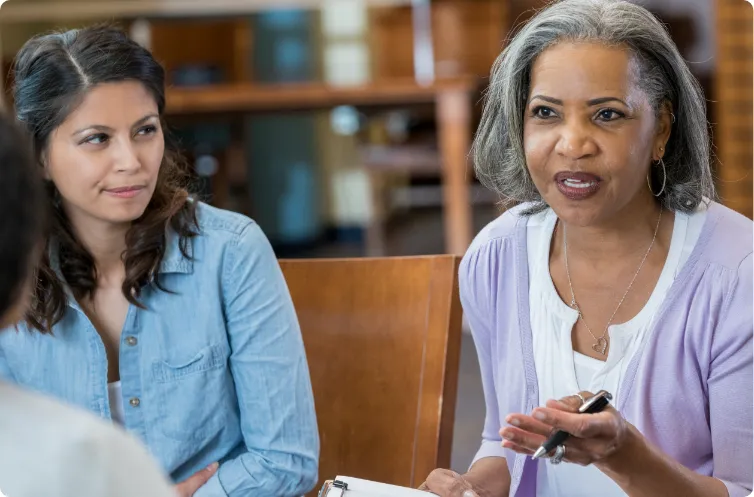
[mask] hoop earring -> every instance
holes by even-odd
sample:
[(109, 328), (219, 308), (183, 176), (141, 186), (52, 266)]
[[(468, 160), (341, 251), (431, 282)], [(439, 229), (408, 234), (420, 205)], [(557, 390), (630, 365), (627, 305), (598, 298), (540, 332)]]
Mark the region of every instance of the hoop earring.
[(647, 175), (647, 181), (650, 192), (656, 197), (660, 196), (664, 193), (666, 185), (667, 176), (666, 174), (666, 170), (664, 162), (662, 158), (659, 159), (659, 164), (662, 165), (663, 177), (662, 185), (661, 189), (658, 193), (654, 193), (652, 189), (650, 177), (651, 173)]

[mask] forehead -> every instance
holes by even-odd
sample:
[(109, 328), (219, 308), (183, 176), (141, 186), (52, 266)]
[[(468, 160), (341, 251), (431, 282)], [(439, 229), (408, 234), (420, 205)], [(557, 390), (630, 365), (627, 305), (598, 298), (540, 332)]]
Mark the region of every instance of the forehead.
[(131, 81), (126, 82), (108, 83), (97, 85), (86, 92), (80, 103), (68, 117), (61, 127), (65, 126), (78, 129), (95, 125), (100, 125), (114, 128), (131, 126), (137, 121), (150, 114), (156, 114), (158, 110), (155, 99), (142, 83)]
[(638, 90), (634, 84), (635, 65), (629, 51), (625, 48), (608, 46), (592, 43), (564, 43), (555, 44), (540, 54), (533, 64), (531, 74), (531, 95), (541, 94), (566, 101), (571, 100), (587, 100), (598, 97), (610, 96), (628, 98)]

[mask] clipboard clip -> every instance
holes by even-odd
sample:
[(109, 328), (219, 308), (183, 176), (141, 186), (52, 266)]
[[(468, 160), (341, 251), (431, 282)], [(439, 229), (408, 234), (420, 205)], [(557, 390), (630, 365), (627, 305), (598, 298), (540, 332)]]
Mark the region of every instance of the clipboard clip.
[(327, 480), (324, 484), (317, 497), (344, 497), (345, 492), (348, 490), (348, 483), (338, 480)]

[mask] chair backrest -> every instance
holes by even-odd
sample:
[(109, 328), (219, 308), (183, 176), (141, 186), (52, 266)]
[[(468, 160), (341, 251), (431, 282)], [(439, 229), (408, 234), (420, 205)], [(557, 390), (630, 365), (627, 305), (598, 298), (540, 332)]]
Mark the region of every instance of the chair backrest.
[(461, 334), (461, 311), (457, 282), (458, 256), (429, 256), (422, 257), (302, 260), (282, 260), (281, 265), (290, 290), (300, 323), (310, 368), (321, 440), (320, 483), (337, 475), (351, 476), (416, 488), (435, 467), (449, 467), (453, 428)]

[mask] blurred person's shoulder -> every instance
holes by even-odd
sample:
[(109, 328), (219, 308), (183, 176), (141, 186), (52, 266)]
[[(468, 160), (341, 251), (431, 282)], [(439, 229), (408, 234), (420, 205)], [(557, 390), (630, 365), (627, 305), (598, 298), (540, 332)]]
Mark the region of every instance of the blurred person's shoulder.
[(123, 497), (137, 495), (147, 497), (175, 497), (171, 485), (143, 446), (123, 431), (89, 413), (0, 381), (0, 492), (6, 497), (32, 497), (45, 496), (68, 497)]

